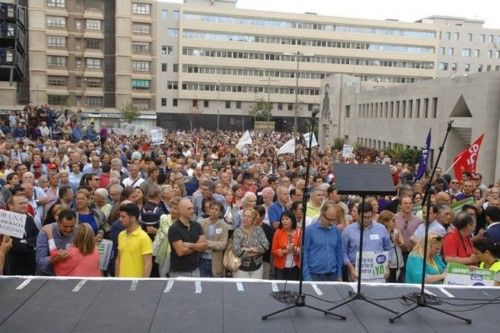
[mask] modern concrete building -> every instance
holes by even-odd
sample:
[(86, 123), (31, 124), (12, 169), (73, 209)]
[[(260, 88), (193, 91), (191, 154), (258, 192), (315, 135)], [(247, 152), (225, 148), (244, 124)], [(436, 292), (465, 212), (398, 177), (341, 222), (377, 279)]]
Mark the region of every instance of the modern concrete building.
[(432, 16), (416, 22), (431, 24), (438, 28), (439, 32), (439, 43), (437, 51), (438, 62), (437, 67), (437, 76), (441, 77), (491, 71), (500, 71), (500, 29), (492, 29), (484, 28), (484, 21), (457, 17), (437, 16)]
[(337, 137), (344, 138), (351, 144), (358, 142), (367, 147), (379, 149), (389, 148), (397, 143), (416, 148), (423, 147), (429, 128), (432, 129), (431, 161), (434, 161), (445, 134), (448, 122), (453, 120), (453, 126), (443, 151), (440, 165), (445, 171), (451, 166), (455, 155), (470, 145), (476, 138), (485, 133), (483, 144), (478, 159), (478, 171), (483, 174), (485, 182), (489, 184), (500, 178), (500, 93), (500, 72), (492, 72), (459, 76), (390, 87), (373, 86), (368, 88), (357, 78), (344, 75), (334, 75), (323, 80), (321, 91), (322, 100), (321, 104), (319, 144), (331, 143)]
[(159, 125), (174, 128), (187, 128), (192, 121), (196, 126), (215, 129), (218, 122), (220, 127), (240, 129), (245, 126), (241, 121), (248, 118), (248, 109), (259, 99), (270, 101), (277, 130), (292, 130), (296, 114), (299, 119), (299, 129), (303, 129), (303, 120), (318, 103), (320, 80), (330, 73), (346, 73), (353, 74), (368, 82), (393, 83), (417, 82), (435, 77), (437, 30), (433, 25), (427, 24), (329, 17), (313, 14), (294, 14), (240, 9), (236, 7), (237, 0), (187, 0), (182, 4), (163, 2), (157, 3), (158, 23), (157, 91), (156, 95)]

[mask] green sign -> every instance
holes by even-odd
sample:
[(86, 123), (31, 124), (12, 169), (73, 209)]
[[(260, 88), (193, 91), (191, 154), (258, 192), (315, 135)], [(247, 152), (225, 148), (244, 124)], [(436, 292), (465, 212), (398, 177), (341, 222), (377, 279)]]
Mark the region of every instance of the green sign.
[(467, 266), (461, 264), (453, 263), (449, 263), (447, 267), (447, 276), (444, 283), (448, 285), (476, 286), (493, 286), (495, 279), (495, 272), (490, 270), (482, 269), (471, 269)]

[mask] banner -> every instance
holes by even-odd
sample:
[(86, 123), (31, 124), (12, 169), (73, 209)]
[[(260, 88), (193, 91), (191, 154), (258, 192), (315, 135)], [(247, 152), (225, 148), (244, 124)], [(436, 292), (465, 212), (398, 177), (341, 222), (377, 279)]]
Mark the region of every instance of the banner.
[(472, 143), (470, 147), (461, 152), (455, 156), (454, 161), (454, 170), (455, 178), (461, 181), (462, 179), (462, 172), (468, 171), (467, 172), (476, 173), (477, 163), (479, 153), (484, 136), (484, 133)]
[(98, 243), (99, 261), (99, 269), (103, 271), (107, 269), (111, 258), (113, 242), (110, 240), (103, 239)]
[(429, 130), (424, 148), (423, 148), (421, 157), (419, 162), (419, 166), (417, 172), (416, 172), (414, 181), (416, 181), (420, 179), (424, 175), (427, 168), (427, 164), (428, 162), (431, 143), (431, 129), (429, 129)]
[(252, 139), (248, 130), (243, 134), (243, 135), (238, 142), (236, 146), (237, 149), (240, 150), (246, 145), (248, 144), (252, 144)]
[(11, 236), (19, 239), (23, 239), (25, 232), (26, 215), (4, 210), (0, 210), (0, 234)]
[[(363, 251), (362, 266), (362, 281), (369, 282), (385, 282), (384, 274), (388, 268), (389, 258), (389, 252), (386, 251), (382, 252), (367, 251)], [(359, 260), (359, 250), (356, 256), (356, 265), (358, 264)], [(356, 267), (356, 272), (358, 272), (358, 268)]]
[(345, 158), (349, 158), (351, 155), (353, 151), (353, 149), (350, 145), (344, 144), (343, 147), (342, 156)]
[(309, 148), (310, 136), (312, 133), (312, 137), (311, 148), (317, 146), (318, 146), (317, 140), (316, 139), (314, 133), (308, 132), (310, 133), (305, 133), (303, 136), (305, 142), (305, 146)]
[(164, 143), (164, 139), (163, 130), (160, 128), (152, 128), (150, 131), (152, 145), (159, 145)]
[(495, 277), (496, 273), (494, 271), (483, 269), (474, 269), (472, 270), (467, 266), (455, 263), (449, 263), (447, 267), (447, 275), (444, 284), (449, 285), (474, 286), (494, 286)]
[(277, 155), (286, 154), (295, 154), (295, 139), (293, 138), (288, 141), (278, 150)]
[(475, 201), (473, 197), (469, 197), (469, 198), (450, 204), (449, 207), (451, 208), (455, 215), (459, 213), (464, 205), (475, 205)]

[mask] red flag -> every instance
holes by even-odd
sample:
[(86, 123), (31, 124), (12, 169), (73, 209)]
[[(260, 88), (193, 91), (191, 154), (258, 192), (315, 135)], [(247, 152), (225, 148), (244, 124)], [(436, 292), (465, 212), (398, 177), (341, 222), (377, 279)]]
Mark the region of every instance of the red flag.
[(469, 172), (474, 173), (476, 172), (478, 156), (484, 136), (484, 133), (472, 143), (470, 147), (461, 152), (455, 156), (454, 161), (454, 170), (455, 176), (460, 182), (462, 179), (462, 172)]

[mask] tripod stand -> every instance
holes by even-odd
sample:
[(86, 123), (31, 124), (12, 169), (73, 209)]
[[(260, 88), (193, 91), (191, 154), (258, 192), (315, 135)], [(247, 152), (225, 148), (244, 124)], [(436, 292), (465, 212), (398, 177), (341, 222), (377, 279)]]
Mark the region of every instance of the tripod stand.
[[(335, 164), (335, 168), (337, 181), (337, 189), (339, 194), (356, 194), (361, 195), (362, 200), (361, 207), (365, 206), (365, 198), (367, 194), (374, 195), (391, 194), (396, 193), (391, 179), (389, 167), (386, 165), (355, 165)], [(349, 295), (348, 299), (328, 309), (331, 310), (341, 307), (356, 300), (361, 300), (395, 314), (398, 313), (393, 310), (375, 302), (365, 297), (361, 290), (363, 251), (364, 229), (363, 221), (364, 219), (364, 211), (362, 208), (361, 215), (359, 249), (359, 255), (357, 265), (358, 274), (357, 281), (357, 292), (349, 291)]]
[[(346, 317), (339, 315), (327, 310), (325, 310), (306, 304), (306, 296), (303, 292), (303, 264), (304, 252), (306, 217), (307, 204), (307, 199), (304, 194), (303, 203), (303, 214), (302, 225), (301, 246), (300, 244), (301, 252), (301, 271), (299, 283), (299, 291), (295, 298), (295, 302), (294, 304), (279, 310), (266, 315), (262, 316), (262, 320), (265, 320), (270, 317), (275, 315), (286, 311), (296, 307), (304, 307), (321, 312), (322, 312), (326, 315), (331, 315), (339, 319), (346, 320)], [(319, 111), (317, 109), (313, 111), (311, 119), (311, 132), (309, 138), (309, 142), (308, 151), (306, 172), (305, 179), (305, 188), (307, 188), (308, 184), (311, 160), (313, 131), (314, 128), (315, 118)]]
[(429, 183), (427, 184), (425, 194), (422, 203), (422, 207), (427, 206), (425, 225), (424, 245), (423, 262), (422, 268), (421, 289), (419, 294), (415, 296), (413, 295), (403, 296), (401, 299), (415, 303), (412, 307), (394, 316), (389, 319), (390, 323), (394, 323), (395, 320), (413, 311), (418, 308), (425, 307), (465, 321), (467, 324), (471, 324), (472, 320), (454, 314), (430, 304), (429, 303), (428, 299), (430, 295), (425, 293), (425, 276), (427, 261), (428, 245), (429, 219), (429, 215), (431, 207), (431, 203), (430, 199), (432, 178), (433, 179), (448, 136), (452, 128), (453, 120), (448, 123), (447, 131), (442, 144), (439, 148), (439, 153), (436, 162), (432, 171)]

